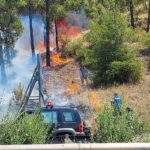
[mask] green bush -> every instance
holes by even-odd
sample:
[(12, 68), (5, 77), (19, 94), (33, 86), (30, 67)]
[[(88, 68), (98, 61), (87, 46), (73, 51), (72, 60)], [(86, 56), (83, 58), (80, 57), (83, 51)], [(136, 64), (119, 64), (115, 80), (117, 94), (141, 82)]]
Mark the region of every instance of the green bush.
[(114, 81), (119, 83), (132, 82), (136, 82), (140, 80), (142, 74), (141, 74), (142, 72), (141, 70), (142, 66), (141, 68), (141, 63), (139, 62), (134, 61), (132, 62), (122, 61), (124, 62), (117, 61), (116, 62), (112, 62), (109, 67), (107, 71), (106, 72), (107, 81), (111, 82), (115, 82)]
[(105, 107), (104, 110), (104, 112), (100, 113), (97, 118), (97, 128), (96, 135), (94, 135), (94, 138), (95, 142), (107, 142), (105, 143), (111, 142), (115, 143), (116, 142), (129, 142), (137, 135), (148, 132), (148, 127), (143, 123), (136, 118), (133, 114), (131, 115), (124, 111), (122, 111), (122, 115), (114, 116), (113, 113), (112, 109), (109, 107)]
[(6, 118), (0, 126), (0, 144), (42, 144), (46, 143), (46, 137), (48, 129), (48, 128), (44, 123), (42, 118), (41, 115), (37, 114), (27, 115), (27, 114), (22, 118), (21, 118), (16, 121), (7, 117)]
[[(84, 54), (83, 61), (86, 64), (91, 65), (94, 70), (95, 68), (95, 71), (93, 77), (93, 81), (96, 86), (103, 84), (110, 84), (115, 82), (119, 83), (134, 82), (139, 81), (141, 77), (142, 65), (139, 63), (135, 61), (135, 56), (132, 51), (127, 49), (124, 44), (124, 40), (129, 39), (127, 38), (131, 37), (129, 40), (137, 41), (139, 38), (136, 34), (132, 34), (134, 33), (134, 31), (128, 28), (124, 17), (116, 7), (114, 11), (108, 10), (107, 8), (103, 8), (101, 14), (103, 17), (103, 21), (101, 22), (95, 22), (90, 25), (90, 32), (86, 35), (86, 39), (89, 44), (89, 48), (81, 49)], [(129, 32), (132, 31), (131, 33)]]
[(124, 36), (125, 40), (131, 42), (138, 42), (140, 37), (140, 35), (136, 32), (138, 31), (136, 31), (131, 28), (126, 28)]
[[(150, 33), (145, 33), (141, 39), (141, 42), (145, 44), (144, 45), (148, 47), (149, 48), (150, 48)], [(150, 51), (150, 50), (149, 50), (149, 51)]]

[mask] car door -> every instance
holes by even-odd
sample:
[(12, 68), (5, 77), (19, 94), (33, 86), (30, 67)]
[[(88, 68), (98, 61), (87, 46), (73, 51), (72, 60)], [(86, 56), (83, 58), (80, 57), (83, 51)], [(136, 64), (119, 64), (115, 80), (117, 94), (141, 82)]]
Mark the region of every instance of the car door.
[(80, 118), (78, 114), (79, 113), (74, 112), (76, 111), (70, 110), (61, 110), (62, 121), (61, 126), (63, 128), (72, 128), (76, 130), (77, 126), (80, 122)]
[(42, 111), (42, 115), (44, 120), (44, 123), (49, 124), (53, 125), (51, 126), (54, 127), (55, 127), (56, 123), (57, 125), (59, 121), (58, 114), (59, 113), (55, 110), (45, 110), (47, 111)]

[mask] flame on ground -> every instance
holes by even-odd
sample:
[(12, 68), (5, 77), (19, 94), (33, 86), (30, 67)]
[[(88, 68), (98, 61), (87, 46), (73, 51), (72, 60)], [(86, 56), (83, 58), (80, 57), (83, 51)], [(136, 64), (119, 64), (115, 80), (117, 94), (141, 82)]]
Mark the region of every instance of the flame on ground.
[(90, 106), (98, 112), (101, 112), (103, 110), (103, 106), (101, 105), (100, 100), (99, 100), (97, 95), (95, 91), (90, 91)]
[(62, 65), (64, 65), (72, 61), (72, 59), (70, 58), (61, 58), (61, 53), (59, 52), (60, 53), (54, 52), (52, 52), (51, 55), (51, 61), (53, 66)]
[(65, 93), (65, 96), (70, 96), (77, 93), (80, 93), (81, 90), (79, 85), (74, 82), (75, 81), (70, 81), (68, 84), (67, 89)]

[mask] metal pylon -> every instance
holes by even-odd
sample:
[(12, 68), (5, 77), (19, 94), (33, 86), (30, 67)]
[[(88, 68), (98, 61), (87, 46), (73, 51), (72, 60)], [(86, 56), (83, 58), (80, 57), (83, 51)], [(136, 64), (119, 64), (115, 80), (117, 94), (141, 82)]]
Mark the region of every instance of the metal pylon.
[[(44, 102), (43, 89), (42, 87), (43, 83), (42, 78), (41, 63), (40, 55), (38, 53), (37, 58), (37, 65), (34, 71), (31, 79), (26, 90), (23, 98), (22, 101), (19, 111), (20, 112), (21, 112), (25, 111), (25, 107), (26, 108), (28, 103), (30, 100), (35, 101), (39, 100), (37, 101), (39, 101), (39, 105), (40, 107), (42, 106), (42, 102)], [(39, 90), (39, 95), (37, 96), (31, 96), (33, 90), (35, 86), (36, 82), (38, 82)]]

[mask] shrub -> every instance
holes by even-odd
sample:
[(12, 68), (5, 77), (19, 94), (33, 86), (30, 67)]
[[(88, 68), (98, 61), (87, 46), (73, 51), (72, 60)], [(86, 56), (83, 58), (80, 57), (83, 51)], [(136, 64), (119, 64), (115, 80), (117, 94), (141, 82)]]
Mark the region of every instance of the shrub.
[(139, 41), (139, 36), (141, 36), (137, 33), (136, 32), (138, 31), (136, 31), (131, 28), (126, 28), (125, 32), (124, 37), (126, 41), (136, 42)]
[[(105, 7), (101, 13), (103, 17), (103, 21), (101, 22), (92, 23), (90, 27), (90, 31), (86, 36), (87, 41), (90, 43), (89, 49), (88, 47), (87, 50), (84, 50), (84, 58), (83, 62), (86, 62), (86, 64), (91, 65), (95, 71), (93, 78), (95, 85), (106, 84), (110, 84), (116, 82), (122, 83), (127, 82), (135, 82), (139, 80), (141, 76), (141, 64), (135, 61), (135, 56), (132, 51), (129, 51), (124, 45), (124, 39), (125, 39), (131, 35), (127, 35), (125, 34), (130, 32), (127, 29), (126, 23), (124, 17), (119, 11), (116, 7), (115, 11), (111, 11), (106, 8)], [(130, 39), (135, 40), (139, 38), (135, 35)]]
[(146, 46), (149, 48), (150, 48), (150, 33), (146, 33), (143, 35), (143, 39), (142, 37), (141, 42), (143, 42), (145, 45)]
[(97, 131), (95, 136), (94, 134), (94, 138), (95, 142), (107, 142), (105, 143), (112, 142), (128, 142), (132, 140), (136, 135), (139, 135), (148, 131), (148, 127), (143, 123), (138, 120), (135, 116), (127, 113), (128, 112), (122, 111), (122, 115), (116, 116), (113, 115), (113, 112), (111, 108), (109, 107), (105, 107), (104, 110), (104, 112), (100, 113), (97, 118)]
[(0, 144), (42, 144), (46, 143), (46, 137), (48, 129), (48, 128), (44, 123), (42, 118), (39, 114), (35, 114), (29, 115), (26, 114), (24, 117), (16, 121), (7, 117), (6, 118), (0, 126)]
[(117, 61), (116, 62), (112, 62), (109, 67), (107, 71), (106, 72), (106, 76), (108, 81), (113, 83), (114, 81), (119, 83), (132, 82), (136, 82), (140, 80), (141, 74), (142, 73), (141, 68), (141, 63), (139, 62), (134, 61), (132, 62), (122, 61), (124, 62)]

